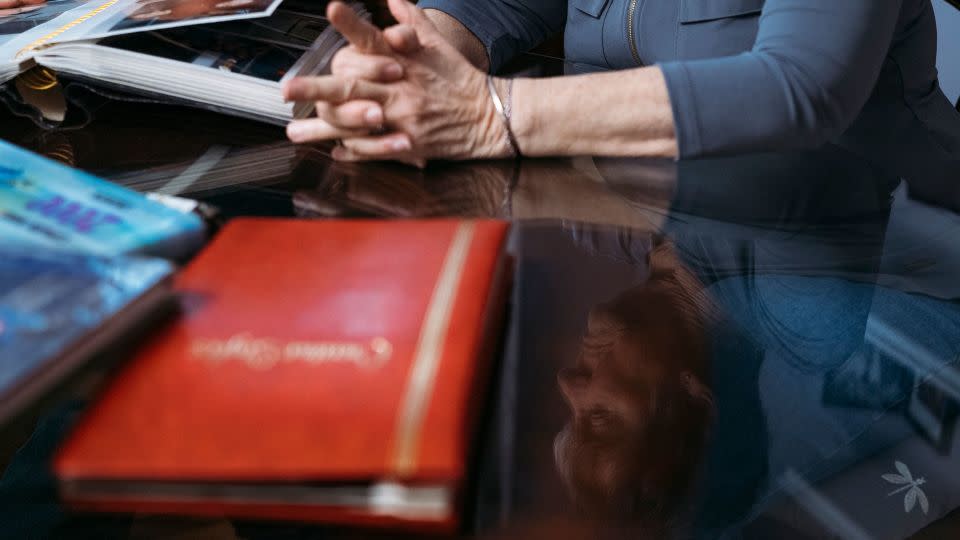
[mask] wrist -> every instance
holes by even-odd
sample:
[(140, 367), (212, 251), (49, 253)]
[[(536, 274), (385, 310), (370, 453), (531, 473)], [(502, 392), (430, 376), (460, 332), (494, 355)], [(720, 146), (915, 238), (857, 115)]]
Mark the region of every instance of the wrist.
[(514, 157), (518, 154), (511, 142), (505, 107), (509, 106), (505, 100), (508, 94), (510, 80), (492, 77), (484, 77), (483, 90), (480, 94), (484, 104), (482, 139), (481, 149), (480, 153), (482, 157), (493, 158), (505, 158)]
[(525, 156), (544, 156), (542, 148), (538, 148), (538, 142), (535, 137), (536, 130), (536, 123), (537, 105), (536, 100), (528, 100), (527, 96), (535, 95), (533, 88), (537, 83), (536, 79), (528, 78), (519, 78), (514, 81), (512, 96), (511, 126), (517, 145)]

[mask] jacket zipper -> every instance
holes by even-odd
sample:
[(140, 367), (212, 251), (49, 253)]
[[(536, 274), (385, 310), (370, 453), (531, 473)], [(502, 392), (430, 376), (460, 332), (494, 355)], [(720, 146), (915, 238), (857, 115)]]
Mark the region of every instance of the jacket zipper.
[(630, 0), (627, 16), (627, 30), (629, 43), (632, 55), (638, 66), (643, 64), (638, 50), (634, 28), (635, 26), (635, 18), (639, 0)]

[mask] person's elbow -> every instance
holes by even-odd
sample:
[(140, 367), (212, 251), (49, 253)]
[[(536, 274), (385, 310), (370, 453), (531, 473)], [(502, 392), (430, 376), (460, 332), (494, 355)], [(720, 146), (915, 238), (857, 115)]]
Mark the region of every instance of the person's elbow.
[(840, 137), (854, 122), (869, 96), (872, 81), (858, 81), (851, 78), (856, 76), (841, 66), (821, 58), (819, 62), (804, 62), (796, 58), (768, 53), (762, 56), (775, 83), (771, 89), (781, 97), (782, 114), (774, 115), (777, 125), (769, 127), (777, 132), (775, 138), (785, 140), (786, 146), (804, 149), (817, 148)]

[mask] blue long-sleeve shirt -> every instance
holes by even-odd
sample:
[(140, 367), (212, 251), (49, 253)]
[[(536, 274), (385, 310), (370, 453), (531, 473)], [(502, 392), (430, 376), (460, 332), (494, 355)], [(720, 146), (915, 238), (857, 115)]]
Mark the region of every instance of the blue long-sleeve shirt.
[(513, 57), (563, 30), (566, 59), (577, 65), (609, 70), (659, 64), (667, 80), (681, 158), (816, 147), (828, 141), (871, 156), (905, 176), (941, 176), (960, 172), (960, 116), (940, 90), (935, 66), (936, 30), (931, 0), (422, 0), (419, 6), (442, 10), (462, 22), (485, 46), (494, 72)]

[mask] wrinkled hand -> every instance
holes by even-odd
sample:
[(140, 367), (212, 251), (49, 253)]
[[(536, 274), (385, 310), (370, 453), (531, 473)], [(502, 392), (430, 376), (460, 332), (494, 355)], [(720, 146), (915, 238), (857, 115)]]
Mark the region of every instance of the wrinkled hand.
[(341, 139), (343, 146), (334, 149), (334, 158), (345, 161), (396, 160), (423, 166), (428, 158), (462, 159), (503, 157), (510, 154), (504, 128), (490, 100), (485, 76), (444, 39), (423, 12), (405, 0), (389, 0), (391, 11), (400, 24), (382, 31), (363, 20), (344, 4), (334, 1), (328, 8), (329, 21), (350, 41), (350, 46), (338, 53), (333, 62), (333, 74), (329, 76), (295, 78), (284, 86), (285, 100), (317, 101), (317, 118), (295, 121), (288, 126), (288, 135), (295, 143)]

